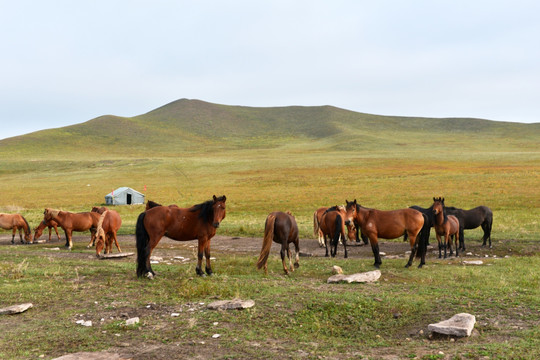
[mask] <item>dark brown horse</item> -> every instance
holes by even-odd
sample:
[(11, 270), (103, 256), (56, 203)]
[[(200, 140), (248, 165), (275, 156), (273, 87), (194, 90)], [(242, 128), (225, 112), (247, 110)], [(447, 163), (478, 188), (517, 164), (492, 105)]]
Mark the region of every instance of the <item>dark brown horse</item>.
[(460, 225), (459, 238), (460, 236), (460, 247), (463, 251), (465, 250), (464, 229), (474, 229), (481, 226), (484, 232), (482, 240), (483, 240), (482, 246), (486, 246), (486, 243), (489, 239), (489, 248), (492, 248), (491, 237), (491, 233), (493, 221), (493, 214), (491, 209), (486, 206), (479, 206), (469, 210), (465, 210), (447, 206), (446, 210), (449, 215), (453, 215), (458, 218)]
[(122, 222), (120, 215), (116, 211), (112, 210), (107, 210), (101, 214), (96, 231), (96, 256), (99, 257), (102, 250), (105, 249), (104, 253), (109, 255), (112, 251), (112, 244), (114, 240), (114, 242), (119, 252), (122, 252), (119, 246), (117, 238), (117, 232), (121, 226)]
[[(434, 217), (434, 227), (438, 243), (439, 257), (440, 259), (442, 257), (441, 248), (444, 248), (444, 258), (447, 258), (447, 246), (450, 250), (450, 256), (453, 254), (451, 244), (451, 237), (455, 237), (456, 258), (458, 255), (459, 231), (460, 225), (458, 220), (455, 216), (447, 214), (444, 203), (444, 198), (433, 198), (434, 203), (432, 205)], [(444, 236), (444, 242), (442, 241), (441, 236)]]
[[(286, 254), (289, 260), (290, 271), (295, 271), (293, 267), (299, 268), (299, 240), (297, 223), (293, 215), (289, 212), (272, 212), (266, 217), (264, 237), (261, 252), (257, 264), (257, 268), (260, 269), (264, 267), (265, 274), (267, 274), (267, 262), (271, 247), (273, 242), (281, 244), (281, 249), (280, 253), (283, 267), (285, 274), (289, 274), (285, 260)], [(295, 245), (295, 251), (296, 255), (295, 260), (294, 267), (292, 262), (291, 253), (289, 246), (290, 242)]]
[[(27, 221), (22, 215), (18, 214), (14, 214), (0, 213), (0, 228), (7, 230), (12, 230), (12, 238), (11, 243), (14, 244), (14, 237), (18, 229), (21, 243), (27, 242), (28, 243), (32, 243), (32, 236), (30, 227)], [(25, 240), (23, 242), (22, 234), (23, 229), (25, 234), (24, 238)]]
[[(335, 257), (337, 252), (337, 248), (340, 238), (344, 246), (344, 257), (348, 258), (347, 246), (347, 237), (352, 240), (355, 236), (353, 228), (351, 224), (345, 224), (346, 216), (346, 212), (344, 206), (334, 206), (327, 209), (322, 216), (319, 226), (323, 234), (326, 251), (325, 256), (328, 257), (328, 243), (330, 240), (330, 256)], [(346, 229), (347, 227), (347, 235), (345, 235)]]
[(100, 218), (100, 214), (96, 212), (88, 212), (74, 213), (46, 208), (44, 212), (44, 221), (54, 220), (64, 229), (66, 237), (66, 245), (70, 250), (72, 247), (72, 231), (82, 232), (90, 230), (91, 234), (91, 243), (93, 243), (95, 236), (95, 231)]
[(137, 275), (152, 278), (155, 274), (151, 268), (150, 261), (151, 253), (163, 236), (179, 241), (198, 240), (198, 261), (196, 269), (196, 274), (203, 276), (202, 266), (203, 254), (206, 258), (206, 266), (205, 270), (208, 275), (212, 274), (210, 259), (210, 241), (226, 214), (226, 196), (217, 197), (214, 195), (212, 200), (187, 208), (158, 206), (150, 209), (140, 214), (137, 221), (136, 228), (137, 262)]
[[(422, 244), (419, 244), (416, 240), (424, 224), (424, 216), (416, 210), (408, 208), (390, 211), (383, 211), (375, 209), (368, 209), (358, 205), (356, 199), (351, 202), (346, 201), (346, 224), (355, 221), (360, 225), (362, 233), (368, 236), (375, 259), (374, 267), (379, 268), (382, 263), (379, 251), (378, 238), (390, 239), (394, 239), (402, 236), (405, 232), (408, 234), (411, 250), (411, 254), (406, 267), (411, 265), (419, 247), (423, 248)], [(419, 267), (422, 267), (425, 263), (425, 251), (419, 251), (422, 257)]]
[(42, 234), (44, 229), (48, 227), (49, 233), (49, 237), (48, 241), (51, 242), (52, 230), (53, 227), (58, 239), (58, 241), (60, 241), (60, 237), (58, 231), (58, 224), (56, 221), (52, 220), (47, 221), (43, 220), (44, 221), (41, 221), (37, 228), (35, 230), (34, 236), (34, 240), (37, 240)]

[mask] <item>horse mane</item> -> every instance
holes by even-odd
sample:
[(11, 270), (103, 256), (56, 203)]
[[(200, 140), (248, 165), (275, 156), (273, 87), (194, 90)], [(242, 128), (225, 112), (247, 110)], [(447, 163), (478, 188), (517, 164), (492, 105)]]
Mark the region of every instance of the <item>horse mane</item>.
[(105, 216), (108, 212), (108, 209), (101, 214), (101, 215), (99, 219), (96, 232), (98, 238), (100, 235), (101, 237), (102, 235), (105, 240), (105, 234), (102, 226)]
[(26, 231), (25, 229), (25, 233), (26, 235), (31, 234), (31, 229), (27, 220), (21, 215), (21, 217), (24, 221), (26, 223), (27, 229)]
[(330, 207), (323, 213), (325, 214), (332, 211), (340, 211), (342, 208), (342, 206), (335, 205), (335, 206)]
[(44, 212), (45, 215), (48, 214), (53, 218), (57, 217), (60, 210), (48, 208), (46, 208)]
[[(188, 210), (191, 212), (195, 212), (200, 211), (198, 217), (206, 221), (212, 221), (213, 219), (213, 208), (214, 200), (209, 200), (202, 203), (195, 205), (194, 205)], [(224, 196), (220, 196), (222, 197), (217, 197), (215, 201), (224, 201)]]
[(146, 206), (147, 211), (148, 209), (160, 206), (162, 206), (162, 205), (158, 203), (151, 200), (148, 200)]

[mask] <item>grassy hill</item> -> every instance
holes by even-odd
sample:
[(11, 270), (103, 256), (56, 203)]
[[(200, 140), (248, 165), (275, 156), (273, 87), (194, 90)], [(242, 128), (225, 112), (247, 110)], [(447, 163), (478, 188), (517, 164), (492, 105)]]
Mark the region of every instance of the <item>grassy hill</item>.
[(22, 154), (35, 157), (85, 153), (94, 153), (102, 156), (131, 154), (136, 156), (174, 154), (180, 151), (197, 152), (210, 149), (231, 149), (276, 147), (292, 143), (303, 143), (309, 147), (321, 149), (351, 150), (387, 147), (391, 150), (404, 145), (427, 145), (442, 141), (454, 144), (502, 140), (501, 146), (510, 149), (522, 148), (523, 144), (538, 138), (540, 134), (540, 124), (518, 124), (475, 119), (454, 118), (440, 119), (381, 116), (354, 112), (330, 106), (308, 107), (292, 106), (288, 107), (258, 108), (212, 104), (204, 101), (181, 99), (144, 114), (130, 118), (108, 115), (99, 117), (80, 124), (37, 132), (0, 141), (0, 154)]

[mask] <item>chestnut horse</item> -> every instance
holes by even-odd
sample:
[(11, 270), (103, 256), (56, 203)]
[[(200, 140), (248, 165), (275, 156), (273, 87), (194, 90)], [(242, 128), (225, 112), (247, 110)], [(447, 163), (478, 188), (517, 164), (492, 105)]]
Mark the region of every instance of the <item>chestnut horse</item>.
[[(92, 206), (91, 212), (97, 213), (101, 215), (106, 211), (109, 209), (106, 207), (98, 207), (94, 206), (93, 208)], [(90, 241), (88, 245), (87, 244), (87, 248), (89, 248), (95, 245), (96, 237), (94, 236), (92, 236)]]
[(350, 240), (355, 238), (354, 230), (351, 224), (345, 224), (346, 216), (346, 211), (344, 207), (336, 205), (327, 209), (323, 214), (320, 224), (320, 228), (323, 234), (326, 251), (325, 257), (328, 257), (328, 237), (330, 240), (330, 255), (335, 258), (337, 251), (337, 246), (341, 237), (344, 248), (344, 257), (348, 258), (347, 245), (347, 238), (345, 235), (345, 229), (347, 225), (347, 235)]
[[(281, 244), (281, 249), (280, 253), (283, 267), (285, 274), (289, 274), (285, 260), (285, 256), (286, 254), (289, 260), (290, 272), (295, 271), (293, 267), (299, 268), (299, 240), (297, 223), (294, 216), (289, 212), (272, 212), (266, 217), (264, 236), (261, 252), (256, 265), (258, 269), (264, 268), (265, 274), (268, 274), (267, 266), (267, 262), (271, 247), (273, 242)], [(295, 247), (295, 260), (294, 267), (292, 262), (291, 253), (289, 246), (290, 243), (293, 243)]]
[(322, 216), (324, 213), (328, 208), (329, 207), (320, 207), (314, 212), (313, 217), (313, 231), (314, 236), (318, 238), (319, 247), (324, 247), (325, 245), (324, 236), (321, 230), (320, 229), (320, 223)]
[(210, 242), (221, 222), (226, 217), (226, 196), (217, 197), (214, 195), (212, 200), (187, 208), (183, 208), (168, 206), (158, 206), (150, 209), (140, 214), (136, 224), (137, 270), (137, 277), (146, 276), (152, 279), (155, 274), (150, 265), (150, 255), (163, 236), (179, 241), (198, 240), (198, 260), (196, 271), (198, 275), (203, 276), (202, 265), (203, 253), (206, 258), (206, 266), (205, 270), (208, 275), (212, 274), (210, 259)]
[(32, 236), (30, 227), (26, 219), (22, 215), (18, 214), (14, 214), (0, 213), (0, 228), (7, 230), (12, 230), (12, 238), (11, 243), (14, 244), (14, 238), (18, 229), (21, 243), (24, 243), (22, 236), (23, 229), (25, 234), (24, 238), (27, 243), (32, 243)]
[(113, 240), (117, 248), (120, 253), (122, 252), (119, 246), (117, 238), (117, 232), (121, 226), (122, 222), (120, 215), (114, 210), (107, 210), (101, 214), (97, 227), (96, 232), (96, 256), (100, 256), (101, 251), (105, 248), (104, 254), (108, 254), (112, 252), (112, 248)]
[[(368, 236), (375, 259), (374, 267), (379, 268), (382, 263), (379, 251), (378, 238), (393, 239), (400, 237), (406, 232), (409, 239), (411, 250), (411, 254), (406, 267), (411, 266), (418, 249), (420, 248), (419, 253), (422, 257), (419, 267), (422, 267), (425, 263), (425, 253), (423, 244), (416, 240), (422, 229), (424, 222), (424, 217), (419, 211), (409, 208), (390, 211), (383, 211), (375, 209), (368, 209), (358, 205), (356, 199), (351, 202), (346, 201), (346, 224), (356, 221), (360, 225), (362, 233)], [(421, 240), (422, 236), (418, 239)]]
[(91, 234), (91, 244), (95, 238), (95, 231), (100, 218), (100, 214), (96, 212), (88, 212), (74, 213), (46, 208), (44, 212), (44, 221), (54, 220), (64, 229), (66, 237), (66, 247), (72, 250), (72, 231), (82, 232), (90, 230)]
[(58, 224), (56, 221), (52, 220), (47, 221), (43, 220), (44, 221), (41, 221), (37, 228), (35, 230), (34, 239), (37, 240), (42, 234), (44, 229), (47, 227), (49, 231), (49, 237), (48, 241), (51, 242), (52, 229), (53, 227), (55, 231), (58, 239), (58, 241), (60, 241), (60, 237), (58, 231)]
[[(459, 233), (460, 225), (456, 216), (447, 214), (444, 202), (444, 198), (433, 198), (434, 203), (432, 205), (434, 217), (434, 226), (438, 244), (439, 254), (439, 258), (442, 258), (441, 247), (444, 247), (444, 258), (447, 258), (447, 245), (450, 250), (450, 256), (453, 254), (451, 244), (451, 238), (453, 235), (455, 239), (456, 257), (458, 256)], [(441, 236), (444, 236), (444, 240), (441, 245)]]

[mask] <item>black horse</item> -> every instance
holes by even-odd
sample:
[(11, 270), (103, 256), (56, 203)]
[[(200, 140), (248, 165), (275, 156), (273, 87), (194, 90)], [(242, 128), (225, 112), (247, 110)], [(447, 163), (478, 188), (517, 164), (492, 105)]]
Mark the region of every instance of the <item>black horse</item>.
[(481, 226), (484, 232), (483, 239), (482, 237), (483, 242), (482, 246), (486, 246), (487, 239), (489, 242), (489, 248), (492, 248), (491, 238), (491, 234), (493, 219), (493, 214), (490, 208), (486, 206), (479, 206), (469, 210), (465, 210), (453, 207), (448, 207), (447, 205), (446, 210), (448, 215), (453, 215), (458, 218), (460, 225), (459, 233), (460, 249), (465, 250), (464, 235), (464, 229), (474, 229)]
[[(419, 206), (414, 205), (409, 207), (420, 212), (424, 215), (424, 224), (421, 232), (421, 236), (423, 236), (422, 242), (425, 246), (429, 245), (429, 237), (431, 228), (435, 225), (435, 220), (433, 210), (433, 204), (428, 208), (423, 208)], [(407, 232), (404, 235), (404, 241), (408, 241)]]

